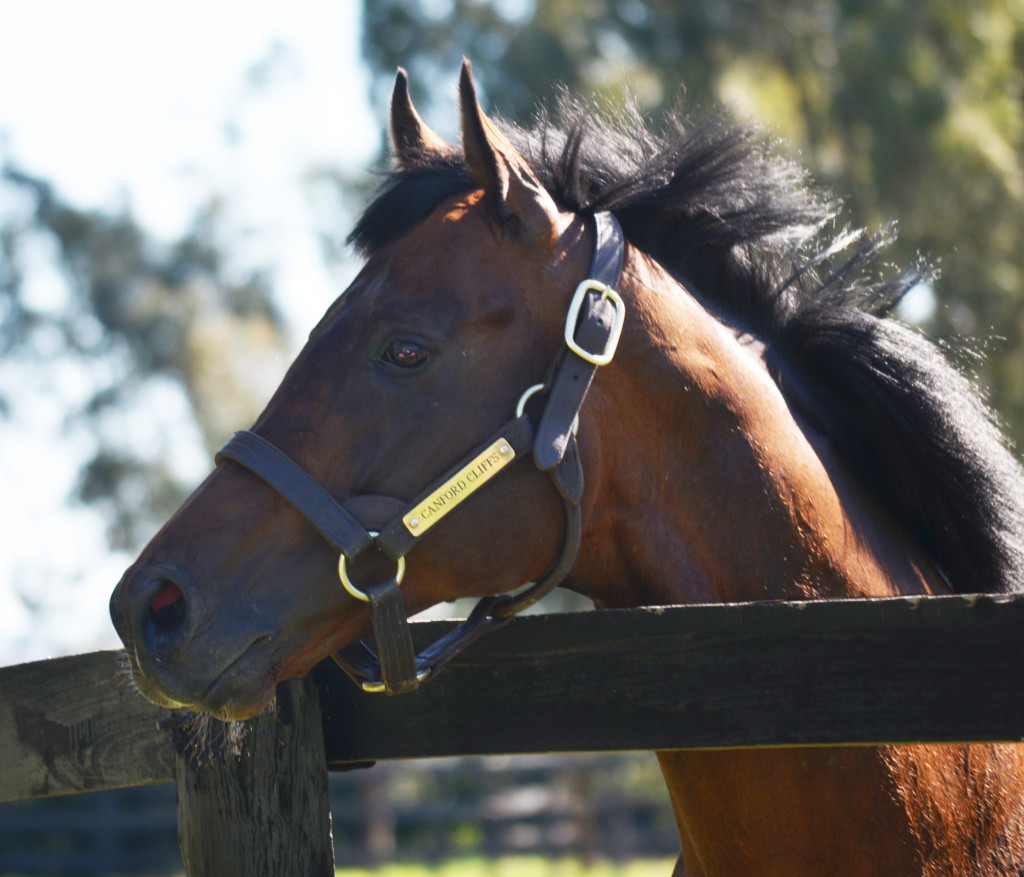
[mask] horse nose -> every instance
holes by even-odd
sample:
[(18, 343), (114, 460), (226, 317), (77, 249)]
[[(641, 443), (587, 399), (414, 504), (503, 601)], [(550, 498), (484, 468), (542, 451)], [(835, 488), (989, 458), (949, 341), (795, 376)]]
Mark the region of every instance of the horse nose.
[(162, 663), (173, 659), (187, 640), (194, 626), (194, 594), (181, 574), (168, 568), (143, 569), (131, 580), (125, 583), (127, 590), (122, 599), (115, 595), (111, 602), (111, 614), (115, 627), (126, 645), (129, 641), (156, 661)]

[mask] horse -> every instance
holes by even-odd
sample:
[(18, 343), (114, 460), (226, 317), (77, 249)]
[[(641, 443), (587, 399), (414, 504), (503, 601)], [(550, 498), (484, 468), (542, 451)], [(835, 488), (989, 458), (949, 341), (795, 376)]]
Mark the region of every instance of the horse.
[[(349, 235), (366, 264), (316, 326), (255, 425), (228, 441), (209, 476), (153, 538), (115, 588), (110, 609), (139, 691), (155, 703), (239, 721), (268, 708), (277, 685), (334, 656), (366, 691), (399, 695), (429, 681), (453, 655), (558, 584), (588, 597), (597, 608), (762, 600), (809, 600), (1012, 590), (1024, 580), (1024, 473), (977, 391), (930, 340), (892, 317), (906, 290), (932, 277), (927, 263), (885, 275), (872, 267), (888, 238), (841, 229), (834, 200), (816, 193), (801, 170), (780, 157), (759, 131), (719, 113), (692, 125), (673, 112), (658, 131), (631, 109), (609, 115), (568, 95), (527, 129), (493, 119), (481, 109), (468, 61), (460, 76), (461, 145), (450, 145), (424, 123), (410, 100), (406, 74), (399, 70), (391, 103), (390, 131), (396, 163)], [(1024, 747), (1008, 744), (658, 752), (680, 834), (679, 875), (993, 875), (1024, 873)], [(465, 623), (418, 655), (412, 652), (405, 617), (441, 602), (471, 596), (481, 600)]]

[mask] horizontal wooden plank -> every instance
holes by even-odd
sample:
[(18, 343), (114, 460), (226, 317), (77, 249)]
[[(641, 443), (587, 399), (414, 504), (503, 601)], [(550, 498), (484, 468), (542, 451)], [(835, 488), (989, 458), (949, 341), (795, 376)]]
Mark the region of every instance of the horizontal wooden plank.
[(169, 733), (157, 729), (157, 721), (168, 712), (148, 703), (132, 688), (123, 651), (105, 651), (0, 668), (0, 800), (14, 800), (167, 781), (173, 776), (173, 747)]
[[(435, 680), (413, 693), (392, 698), (361, 693), (335, 668), (320, 667), (328, 759), (333, 762), (448, 755), (912, 742), (1007, 741), (1024, 740), (1024, 596), (988, 596), (705, 606), (524, 617), (480, 640)], [(439, 636), (446, 624), (415, 625), (418, 643)]]
[[(318, 668), (328, 761), (340, 766), (356, 761), (459, 755), (792, 745), (1023, 740), (1024, 729), (1024, 595), (861, 601), (700, 606), (523, 617), (481, 639), (436, 679), (414, 693), (393, 698), (362, 693), (329, 662)], [(173, 777), (173, 742), (156, 724), (169, 713), (144, 701), (129, 684), (123, 652), (102, 652), (0, 669), (0, 801), (167, 781)], [(414, 638), (422, 645), (448, 629), (448, 622), (414, 623)]]

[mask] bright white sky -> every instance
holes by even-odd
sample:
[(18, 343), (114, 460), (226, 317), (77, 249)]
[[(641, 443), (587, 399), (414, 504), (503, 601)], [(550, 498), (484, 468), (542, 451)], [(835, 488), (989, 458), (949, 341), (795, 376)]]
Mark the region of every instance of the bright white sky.
[[(368, 106), (368, 76), (359, 57), (359, 4), (354, 0), (339, 2), (180, 2), (170, 5), (124, 0), (0, 0), (0, 158), (53, 182), (64, 198), (79, 206), (115, 210), (126, 204), (147, 231), (171, 241), (184, 232), (198, 207), (214, 192), (229, 204), (228, 220), (253, 231), (261, 263), (273, 267), (278, 289), (289, 293), (281, 305), (298, 332), (305, 333), (338, 291), (338, 280), (323, 268), (309, 193), (301, 179), (314, 167), (333, 166), (355, 171), (369, 164), (379, 144), (382, 112)], [(62, 413), (56, 405), (25, 399), (12, 421), (0, 421), (0, 665), (118, 645), (107, 616), (107, 597), (131, 558), (106, 553), (101, 522), (86, 510), (65, 508), (81, 456), (59, 439)], [(76, 376), (54, 371), (40, 380), (73, 390)], [(261, 64), (268, 74), (263, 88), (254, 88), (246, 74)], [(44, 276), (38, 294), (47, 295)]]

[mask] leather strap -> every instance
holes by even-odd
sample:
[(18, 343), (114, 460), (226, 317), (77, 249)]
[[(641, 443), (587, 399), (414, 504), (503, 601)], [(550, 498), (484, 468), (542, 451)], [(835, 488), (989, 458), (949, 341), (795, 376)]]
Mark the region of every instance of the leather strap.
[[(494, 605), (505, 595), (482, 598), (467, 618), (416, 656), (416, 681), (422, 682), (430, 678), (446, 664), (485, 633), (506, 624), (513, 616), (497, 617), (493, 614)], [(355, 682), (366, 691), (374, 692), (381, 691), (386, 692), (384, 661), (364, 642), (357, 642), (332, 654), (332, 659)]]
[(302, 513), (336, 551), (352, 559), (373, 545), (373, 538), (362, 524), (330, 495), (327, 491), (300, 466), (272, 444), (255, 433), (242, 431), (236, 433), (215, 456), (215, 464), (228, 458), (249, 469), (272, 487)]
[(625, 247), (624, 235), (617, 219), (611, 212), (599, 212), (592, 216), (595, 228), (595, 244), (590, 273), (590, 277), (613, 287), (617, 287), (621, 274), (624, 259)]
[(576, 437), (570, 434), (566, 451), (561, 459), (549, 472), (556, 488), (564, 500), (574, 505), (578, 505), (582, 498), (584, 483), (584, 477)]
[(396, 579), (392, 578), (366, 589), (370, 615), (377, 646), (377, 654), (385, 693), (391, 695), (405, 693), (416, 689), (418, 685), (416, 660), (400, 587)]

